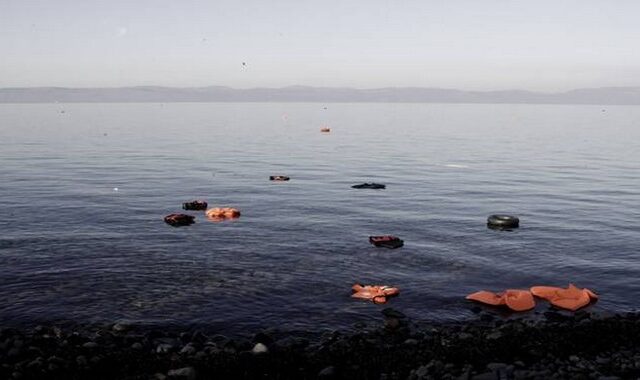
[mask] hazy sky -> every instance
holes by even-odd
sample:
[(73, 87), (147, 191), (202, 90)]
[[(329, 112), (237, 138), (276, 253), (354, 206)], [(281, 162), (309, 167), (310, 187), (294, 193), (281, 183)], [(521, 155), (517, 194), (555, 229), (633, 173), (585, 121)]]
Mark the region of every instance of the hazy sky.
[(0, 0), (0, 87), (25, 86), (118, 86), (141, 85), (192, 86), (223, 85), (242, 88), (263, 86), (278, 87), (290, 85), (343, 86), (366, 88), (390, 86), (415, 86), (489, 90), (517, 88), (550, 91), (587, 87), (640, 85), (640, 0), (533, 0), (529, 1), (487, 0), (318, 0), (231, 0), (188, 1), (178, 0)]

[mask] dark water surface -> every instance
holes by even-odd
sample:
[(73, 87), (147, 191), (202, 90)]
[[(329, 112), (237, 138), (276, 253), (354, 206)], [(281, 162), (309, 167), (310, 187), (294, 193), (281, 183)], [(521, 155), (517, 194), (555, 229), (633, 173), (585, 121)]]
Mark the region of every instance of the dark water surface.
[[(59, 319), (96, 322), (126, 319), (142, 323), (205, 323), (232, 331), (268, 326), (315, 329), (346, 326), (378, 316), (379, 306), (349, 298), (351, 286), (355, 281), (399, 286), (402, 294), (388, 304), (417, 319), (458, 320), (473, 315), (463, 295), (476, 290), (574, 283), (599, 291), (603, 299), (594, 307), (614, 311), (634, 310), (640, 302), (640, 107), (514, 105), (331, 104), (273, 104), (90, 104), (0, 105), (0, 322), (13, 323)], [(179, 211), (182, 201), (204, 198), (213, 206), (234, 206), (243, 211), (240, 220), (213, 224), (198, 213), (196, 225), (175, 229), (162, 222), (163, 215)], [(521, 219), (521, 228), (510, 233), (486, 229), (486, 217), (494, 212), (516, 213)], [(405, 239), (405, 247), (397, 250), (375, 249), (366, 238), (372, 234), (395, 234)], [(387, 190), (353, 190), (350, 185), (367, 181), (386, 183)], [(277, 173), (292, 176), (290, 183), (270, 183), (268, 177)], [(323, 124), (332, 127), (331, 135), (318, 132)]]

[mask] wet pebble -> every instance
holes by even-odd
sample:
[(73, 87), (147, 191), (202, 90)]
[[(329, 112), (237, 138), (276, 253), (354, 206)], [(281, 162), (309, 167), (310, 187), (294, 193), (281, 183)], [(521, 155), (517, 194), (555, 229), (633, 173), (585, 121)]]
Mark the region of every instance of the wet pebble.
[(256, 343), (252, 350), (252, 352), (255, 354), (264, 354), (268, 352), (268, 350), (267, 346), (261, 343)]
[(156, 348), (156, 353), (161, 354), (165, 354), (170, 353), (173, 349), (174, 346), (170, 344), (164, 343), (163, 344), (159, 344)]
[(185, 345), (179, 352), (182, 355), (194, 355), (197, 351), (197, 349), (193, 346), (190, 344)]
[(115, 323), (112, 328), (113, 331), (119, 333), (121, 333), (126, 331), (129, 329), (129, 325), (125, 323)]
[(194, 368), (192, 367), (184, 367), (182, 368), (169, 370), (167, 374), (167, 376), (171, 379), (175, 379), (194, 380), (196, 377), (196, 372)]
[(27, 368), (32, 370), (36, 370), (41, 368), (43, 366), (44, 362), (43, 358), (39, 357), (35, 359), (27, 364)]
[(317, 376), (319, 378), (325, 378), (323, 379), (331, 378), (335, 377), (336, 373), (335, 367), (333, 366), (328, 366), (319, 371), (319, 372)]

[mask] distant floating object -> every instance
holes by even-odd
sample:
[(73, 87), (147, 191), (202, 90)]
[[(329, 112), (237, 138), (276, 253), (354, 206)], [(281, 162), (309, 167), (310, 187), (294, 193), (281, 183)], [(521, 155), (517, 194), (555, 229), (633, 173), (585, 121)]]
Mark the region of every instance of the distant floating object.
[(63, 114), (67, 111), (64, 110), (61, 110), (60, 113)]
[(103, 136), (107, 136), (108, 134), (107, 133), (103, 133)]
[(493, 229), (504, 230), (509, 230), (513, 228), (519, 228), (519, 218), (515, 216), (498, 214), (490, 215), (487, 220), (487, 224), (489, 228)]
[(375, 183), (362, 183), (364, 184), (360, 184), (351, 186), (352, 188), (357, 189), (385, 189), (387, 185)]
[(186, 202), (182, 204), (182, 208), (185, 210), (206, 210), (208, 206), (207, 202), (205, 201), (199, 200), (195, 200), (190, 202)]
[(221, 208), (214, 208), (206, 210), (205, 214), (210, 220), (214, 221), (218, 221), (226, 219), (234, 219), (240, 217), (241, 213), (238, 209), (227, 207)]
[(171, 214), (164, 217), (164, 221), (168, 224), (175, 227), (183, 226), (187, 226), (192, 224), (195, 223), (195, 217), (190, 215), (183, 214), (179, 214), (175, 213), (177, 214)]
[(388, 235), (382, 236), (369, 236), (369, 242), (377, 247), (383, 247), (391, 249), (402, 247), (404, 242), (399, 238), (394, 236)]
[(322, 108), (326, 110), (328, 108), (326, 106)]
[(118, 187), (114, 187), (113, 190), (113, 191), (117, 191), (115, 192), (119, 191), (119, 188)]
[(324, 127), (319, 130), (323, 133), (327, 133), (331, 132), (331, 129), (327, 127)]
[(246, 63), (246, 62), (242, 62), (242, 66), (245, 66), (245, 68), (247, 64)]

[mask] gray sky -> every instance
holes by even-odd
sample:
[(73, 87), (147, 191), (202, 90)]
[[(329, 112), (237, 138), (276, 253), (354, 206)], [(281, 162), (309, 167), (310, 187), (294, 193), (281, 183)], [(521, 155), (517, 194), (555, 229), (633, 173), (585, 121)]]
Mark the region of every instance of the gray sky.
[(588, 87), (640, 85), (640, 0), (533, 0), (529, 1), (485, 0), (409, 0), (405, 1), (357, 0), (231, 0), (188, 1), (180, 0), (0, 0), (0, 87), (23, 86), (70, 86), (79, 87), (145, 85), (190, 86), (224, 85), (241, 88), (265, 86), (278, 87), (291, 85), (342, 86), (365, 88), (392, 86), (440, 87), (484, 90), (516, 88), (549, 91)]

